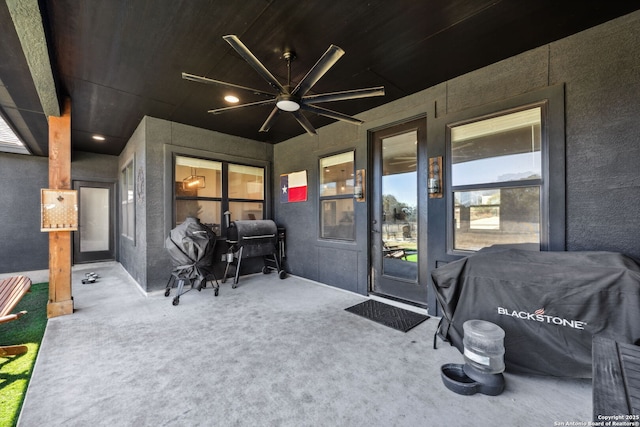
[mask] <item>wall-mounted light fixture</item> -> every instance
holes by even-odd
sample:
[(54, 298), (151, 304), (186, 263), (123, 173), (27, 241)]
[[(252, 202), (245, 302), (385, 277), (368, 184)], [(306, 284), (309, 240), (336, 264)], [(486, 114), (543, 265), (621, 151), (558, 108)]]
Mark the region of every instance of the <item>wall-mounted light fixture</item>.
[(429, 198), (443, 198), (442, 161), (442, 156), (429, 158), (428, 175), (427, 183), (427, 187)]

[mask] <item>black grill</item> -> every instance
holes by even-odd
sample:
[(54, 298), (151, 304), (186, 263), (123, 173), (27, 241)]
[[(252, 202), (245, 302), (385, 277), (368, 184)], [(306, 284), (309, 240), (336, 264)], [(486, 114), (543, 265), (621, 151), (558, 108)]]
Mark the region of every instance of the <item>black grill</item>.
[(229, 269), (231, 265), (235, 265), (235, 271), (233, 287), (235, 288), (238, 282), (242, 258), (263, 257), (265, 264), (262, 270), (265, 274), (273, 270), (277, 271), (281, 279), (286, 278), (286, 273), (281, 266), (283, 253), (283, 241), (279, 241), (279, 237), (284, 235), (283, 229), (278, 229), (275, 223), (271, 220), (238, 220), (230, 223), (227, 232), (227, 242), (229, 245), (229, 250), (226, 258), (227, 264), (222, 282), (226, 280)]
[(177, 284), (177, 293), (173, 300), (173, 305), (178, 305), (180, 296), (184, 293), (183, 289), (186, 282), (199, 291), (206, 285), (206, 281), (213, 277), (216, 283), (214, 287), (216, 297), (218, 293), (218, 284), (213, 270), (214, 266), (214, 255), (216, 243), (216, 234), (209, 228), (200, 222), (197, 218), (189, 217), (181, 224), (171, 230), (165, 242), (165, 247), (171, 258), (174, 268), (165, 289), (165, 296), (169, 297), (172, 287)]

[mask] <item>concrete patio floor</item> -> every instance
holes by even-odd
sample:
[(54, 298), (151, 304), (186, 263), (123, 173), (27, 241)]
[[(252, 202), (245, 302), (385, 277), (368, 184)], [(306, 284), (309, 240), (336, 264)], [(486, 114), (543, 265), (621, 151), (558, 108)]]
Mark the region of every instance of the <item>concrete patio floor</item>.
[[(432, 318), (404, 334), (343, 310), (367, 298), (292, 276), (280, 281), (275, 274), (243, 276), (235, 290), (229, 281), (221, 286), (218, 298), (210, 288), (183, 294), (177, 307), (160, 291), (145, 296), (118, 262), (76, 266), (73, 270), (74, 315), (50, 318), (18, 425), (23, 427), (42, 426), (480, 426), (552, 426), (570, 422), (586, 423), (592, 418), (591, 381), (505, 374), (507, 388), (500, 396), (460, 396), (446, 389), (440, 378), (440, 367), (446, 363), (463, 363), (462, 354), (440, 340), (437, 351), (431, 347), (438, 319)], [(84, 285), (80, 281), (89, 270), (101, 275), (96, 283)], [(34, 272), (33, 282), (47, 281)]]

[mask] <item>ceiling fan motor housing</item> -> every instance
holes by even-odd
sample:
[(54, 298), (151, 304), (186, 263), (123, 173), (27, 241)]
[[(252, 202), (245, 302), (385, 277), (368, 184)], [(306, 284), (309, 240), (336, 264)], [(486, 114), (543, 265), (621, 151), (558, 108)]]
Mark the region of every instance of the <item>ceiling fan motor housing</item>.
[[(276, 105), (280, 110), (284, 111), (293, 112), (299, 110), (301, 101), (300, 97), (295, 96), (288, 93), (281, 93), (276, 98)], [(288, 91), (289, 87), (284, 88)]]

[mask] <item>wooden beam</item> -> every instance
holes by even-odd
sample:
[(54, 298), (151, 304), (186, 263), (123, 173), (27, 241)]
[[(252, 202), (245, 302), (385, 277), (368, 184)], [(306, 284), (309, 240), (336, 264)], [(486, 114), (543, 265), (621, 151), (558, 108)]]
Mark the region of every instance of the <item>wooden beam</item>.
[[(49, 301), (47, 307), (47, 314), (49, 318), (73, 313), (73, 302), (71, 290), (71, 231), (54, 231), (49, 233)], [(59, 117), (49, 116), (49, 189), (71, 189), (71, 101), (67, 98), (64, 103), (63, 114)]]
[(7, 0), (6, 4), (12, 19), (28, 65), (34, 85), (40, 99), (44, 114), (48, 116), (61, 116), (60, 105), (57, 93), (52, 64), (51, 64), (40, 4), (39, 0)]

